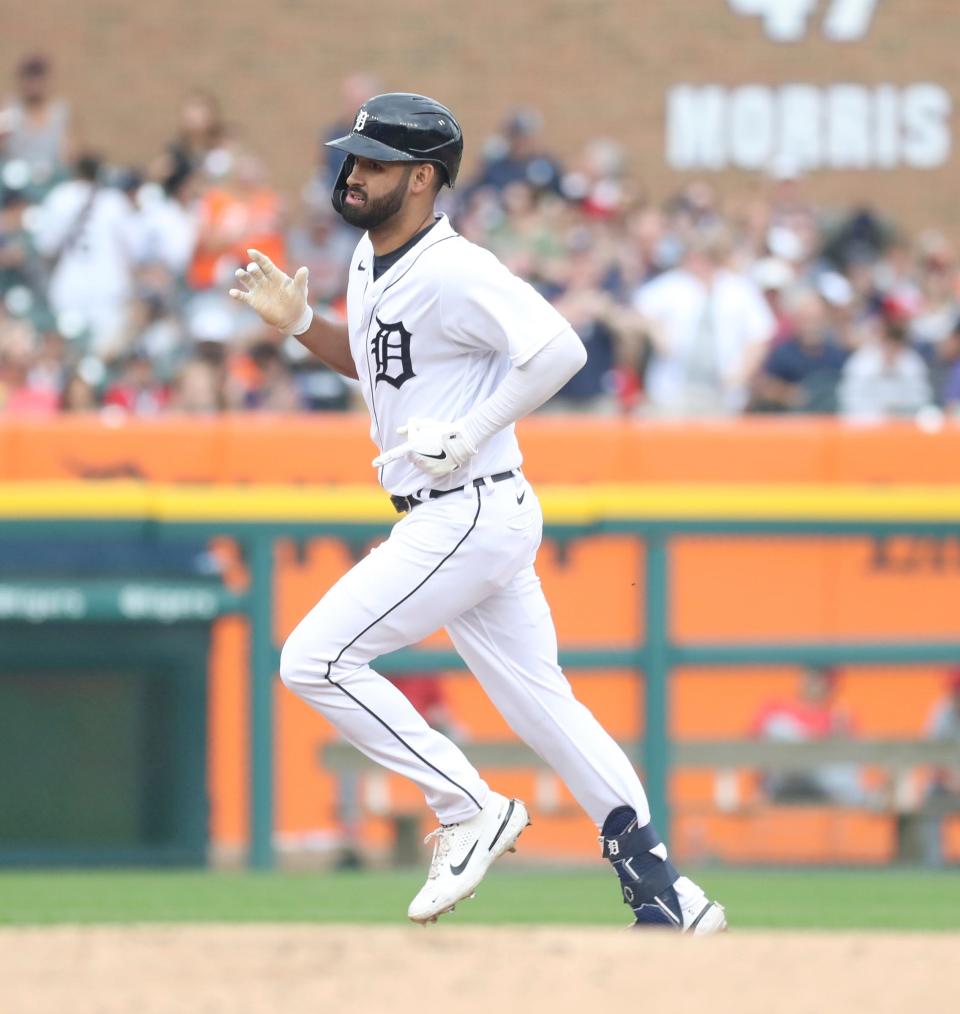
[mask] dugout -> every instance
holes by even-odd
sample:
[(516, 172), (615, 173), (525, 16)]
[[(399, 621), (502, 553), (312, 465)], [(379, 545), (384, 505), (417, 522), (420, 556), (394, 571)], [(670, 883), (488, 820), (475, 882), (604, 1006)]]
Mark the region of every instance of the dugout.
[[(209, 810), (207, 786), (207, 678), (212, 622), (234, 604), (217, 577), (198, 575), (169, 557), (145, 579), (122, 572), (144, 562), (133, 549), (102, 546), (86, 568), (80, 545), (60, 545), (55, 568), (42, 566), (46, 550), (33, 556), (31, 577), (9, 577), (25, 547), (7, 547), (0, 582), (0, 865), (201, 865), (207, 861)], [(127, 567), (105, 565), (114, 552)], [(56, 575), (54, 570), (73, 571), (72, 579)]]

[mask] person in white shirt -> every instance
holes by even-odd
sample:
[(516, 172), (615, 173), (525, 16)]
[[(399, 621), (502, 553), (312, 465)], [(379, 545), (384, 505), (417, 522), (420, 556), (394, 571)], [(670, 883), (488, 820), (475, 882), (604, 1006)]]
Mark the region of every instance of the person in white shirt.
[(421, 787), (440, 824), (428, 880), (408, 908), (412, 921), (431, 922), (473, 893), (495, 858), (512, 848), (528, 822), (526, 807), (491, 790), (457, 745), (430, 727), (404, 696), (369, 663), (444, 626), (455, 647), (513, 729), (558, 772), (601, 831), (604, 855), (611, 861), (639, 926), (664, 925), (697, 935), (725, 928), (723, 909), (674, 868), (654, 827), (644, 790), (629, 760), (586, 708), (576, 700), (557, 662), (557, 634), (533, 564), (542, 534), (541, 506), (522, 472), (514, 423), (550, 398), (585, 362), (585, 350), (566, 320), (527, 284), (510, 273), (492, 254), (463, 239), (433, 207), (440, 187), (454, 184), (462, 153), (462, 133), (451, 110), (424, 96), (393, 92), (364, 102), (349, 134), (330, 143), (347, 154), (334, 189), (334, 205), (347, 222), (365, 229), (349, 269), (347, 326), (314, 316), (307, 302), (307, 268), (301, 267), (291, 279), (256, 250), (232, 293), (282, 332), (293, 333), (328, 366), (358, 380), (371, 415), (371, 436), (381, 451), (374, 461), (380, 481), (403, 516), (386, 540), (337, 582), (293, 631), (281, 652), (280, 679), (332, 722), (346, 740), (389, 769), (407, 776)]
[(842, 371), (838, 393), (840, 413), (848, 419), (865, 422), (880, 421), (894, 417), (911, 416), (933, 404), (934, 398), (927, 364), (921, 355), (908, 343), (905, 323), (888, 317), (878, 322), (879, 333), (864, 343), (847, 361)]
[(87, 331), (90, 341), (90, 351), (102, 357), (111, 357), (122, 351), (128, 304), (132, 294), (135, 251), (134, 210), (123, 192), (99, 185), (100, 161), (91, 155), (78, 159), (74, 178), (56, 186), (40, 206), (34, 234), (38, 250), (52, 264), (47, 297), (60, 325), (68, 330), (68, 338)]
[(183, 161), (174, 166), (164, 180), (161, 190), (153, 192), (140, 211), (141, 226), (143, 238), (139, 259), (143, 265), (161, 266), (175, 280), (184, 281), (195, 250), (199, 228), (198, 183), (196, 173)]
[(694, 233), (681, 266), (665, 273), (640, 287), (635, 296), (634, 307), (647, 319), (654, 353), (646, 374), (646, 391), (651, 413), (671, 417), (711, 417), (735, 414), (745, 408), (750, 380), (762, 360), (777, 324), (759, 288), (751, 279), (726, 267), (729, 245), (725, 230), (714, 225)]

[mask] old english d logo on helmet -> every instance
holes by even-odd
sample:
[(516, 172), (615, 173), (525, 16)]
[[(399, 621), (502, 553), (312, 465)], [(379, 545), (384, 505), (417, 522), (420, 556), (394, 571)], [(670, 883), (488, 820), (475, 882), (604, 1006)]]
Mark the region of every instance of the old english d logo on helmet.
[(435, 99), (412, 93), (389, 93), (371, 98), (360, 107), (351, 133), (326, 144), (347, 154), (333, 190), (332, 200), (337, 212), (342, 211), (347, 179), (357, 156), (384, 162), (429, 162), (437, 166), (447, 186), (454, 187), (459, 169), (463, 147), (462, 131), (453, 113)]

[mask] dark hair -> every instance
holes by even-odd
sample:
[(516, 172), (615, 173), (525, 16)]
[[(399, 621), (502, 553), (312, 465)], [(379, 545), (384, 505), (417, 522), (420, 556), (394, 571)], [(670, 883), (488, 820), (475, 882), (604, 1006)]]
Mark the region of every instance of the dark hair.
[(168, 197), (174, 196), (191, 177), (194, 171), (189, 161), (181, 151), (172, 151), (171, 156), (172, 165), (162, 182), (163, 189)]
[(18, 76), (22, 78), (29, 77), (41, 77), (46, 75), (50, 69), (50, 65), (48, 59), (42, 54), (38, 53), (34, 53), (26, 56), (19, 62), (17, 70)]
[(74, 164), (74, 174), (79, 179), (91, 182), (96, 182), (100, 173), (102, 166), (102, 159), (98, 154), (91, 152), (84, 152), (78, 156)]

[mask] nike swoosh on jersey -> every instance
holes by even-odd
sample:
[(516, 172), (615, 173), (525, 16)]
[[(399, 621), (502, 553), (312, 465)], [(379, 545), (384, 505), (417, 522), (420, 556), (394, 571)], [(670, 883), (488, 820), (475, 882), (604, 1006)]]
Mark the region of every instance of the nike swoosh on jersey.
[(362, 263), (358, 264), (357, 270), (360, 271), (365, 271), (365, 265), (361, 262)]
[(517, 498), (517, 503), (518, 505), (522, 504), (525, 497), (526, 491), (525, 489)]
[(476, 848), (479, 843), (479, 839), (477, 839), (461, 863), (456, 865), (450, 864), (450, 870), (453, 875), (458, 876), (463, 872), (470, 860)]

